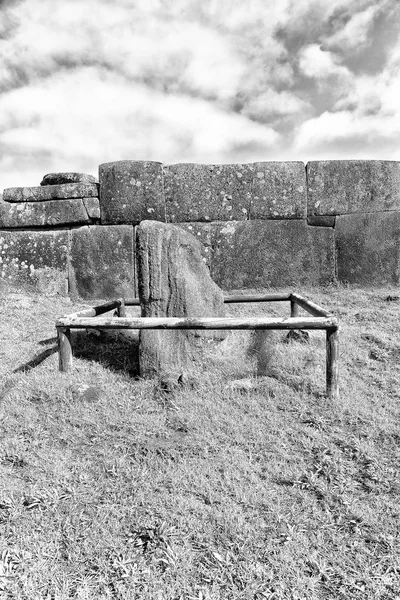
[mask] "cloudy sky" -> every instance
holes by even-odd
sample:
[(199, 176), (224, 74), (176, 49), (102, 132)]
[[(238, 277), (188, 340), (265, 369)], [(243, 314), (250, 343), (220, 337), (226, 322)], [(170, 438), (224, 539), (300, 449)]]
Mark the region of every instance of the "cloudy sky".
[(126, 159), (172, 162), (250, 162), (256, 160), (303, 160), (353, 158), (400, 160), (400, 0), (0, 0), (0, 191), (7, 186), (38, 185), (44, 173), (55, 171), (83, 171), (97, 175), (98, 163)]

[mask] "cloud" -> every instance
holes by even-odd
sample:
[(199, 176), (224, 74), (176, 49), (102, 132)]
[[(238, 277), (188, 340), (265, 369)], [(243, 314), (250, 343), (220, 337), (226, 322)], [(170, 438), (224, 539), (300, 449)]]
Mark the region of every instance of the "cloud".
[[(262, 4), (255, 0), (245, 9), (239, 1), (228, 4), (176, 0), (172, 5), (161, 0), (142, 2), (135, 0), (72, 0), (67, 3), (60, 0), (30, 0), (11, 5), (6, 18), (15, 25), (7, 37), (0, 39), (0, 53), (4, 58), (0, 68), (0, 143), (5, 153), (15, 157), (14, 167), (7, 163), (8, 178), (23, 164), (22, 172), (31, 173), (30, 165), (46, 163), (45, 170), (84, 167), (93, 171), (99, 162), (127, 157), (172, 161), (176, 160), (213, 161), (251, 160), (254, 156), (265, 157), (281, 139), (275, 123), (303, 109), (304, 103), (288, 92), (274, 90), (275, 85), (290, 85), (294, 79), (286, 48), (272, 36), (273, 20), (268, 25), (269, 35), (264, 35), (264, 27), (256, 16)], [(269, 88), (267, 97), (264, 93), (266, 84)]]
[[(0, 8), (0, 168), (2, 185), (13, 185), (31, 178), (37, 182), (45, 170), (83, 169), (95, 172), (100, 161), (130, 158), (172, 161), (247, 161), (263, 159), (308, 158), (307, 151), (324, 151), (324, 134), (336, 156), (350, 148), (375, 148), (375, 152), (386, 151), (394, 145), (389, 126), (396, 130), (398, 88), (395, 83), (398, 72), (395, 59), (387, 57), (396, 36), (393, 0), (283, 0), (277, 2), (229, 0), (68, 0), (11, 0)], [(379, 121), (384, 134), (379, 134)]]
[(303, 149), (309, 148), (314, 151), (316, 147), (321, 150), (324, 145), (332, 147), (332, 145), (346, 140), (350, 143), (360, 141), (372, 143), (374, 139), (385, 138), (386, 140), (394, 142), (400, 132), (400, 123), (396, 127), (392, 118), (389, 116), (385, 118), (375, 115), (360, 115), (356, 117), (351, 111), (340, 111), (335, 113), (329, 112), (325, 112), (317, 118), (311, 119), (302, 124), (297, 139), (297, 146)]
[(324, 50), (317, 44), (310, 44), (302, 49), (299, 56), (299, 68), (304, 75), (311, 78), (324, 80), (333, 77), (343, 80), (347, 80), (350, 76), (349, 70), (345, 67), (340, 65), (337, 57), (332, 52)]
[(391, 19), (395, 21), (398, 16), (398, 5), (392, 0), (382, 0), (378, 3), (374, 0), (365, 0), (361, 1), (348, 3), (344, 2), (335, 8), (330, 17), (328, 22), (330, 27), (326, 33), (321, 37), (321, 41), (327, 49), (337, 52), (342, 56), (350, 55), (358, 55), (362, 53), (373, 43), (374, 35), (374, 31), (379, 21), (385, 23), (384, 30), (388, 33), (391, 28)]
[(305, 113), (310, 111), (311, 108), (309, 103), (298, 97), (294, 94), (284, 90), (279, 92), (272, 89), (268, 89), (257, 96), (248, 100), (242, 111), (243, 114), (258, 122), (264, 122), (270, 120), (271, 116), (280, 117), (287, 119), (293, 117), (300, 117)]
[[(77, 170), (83, 164), (91, 172), (96, 171), (98, 163), (126, 158), (166, 161), (230, 162), (240, 153), (251, 160), (254, 152), (265, 153), (279, 141), (279, 136), (273, 129), (253, 122), (241, 115), (227, 112), (206, 101), (176, 94), (167, 94), (152, 90), (142, 84), (132, 84), (120, 76), (91, 66), (60, 75), (55, 75), (44, 82), (13, 90), (0, 96), (0, 147), (8, 148), (9, 156), (15, 156), (14, 162), (4, 156), (0, 161), (0, 172), (8, 174), (2, 177), (2, 187), (20, 184), (33, 185), (39, 181), (28, 182), (21, 172), (20, 165), (36, 155), (42, 156), (44, 171), (61, 170)], [(23, 178), (20, 182), (11, 180), (17, 173)]]
[(11, 40), (0, 40), (0, 52), (3, 58), (1, 81), (4, 89), (48, 76), (59, 70), (94, 65), (103, 66), (129, 79), (162, 89), (215, 98), (223, 103), (237, 95), (248, 66), (244, 54), (240, 52), (229, 32), (219, 30), (214, 25), (183, 18), (172, 18), (169, 13), (162, 19), (164, 11), (156, 12), (159, 2), (117, 2), (111, 6), (109, 2), (99, 0), (69, 1), (53, 0), (44, 18), (43, 6), (46, 2), (35, 0), (21, 3), (10, 13), (19, 25)]
[(363, 76), (354, 78), (349, 93), (334, 104), (331, 111), (324, 111), (321, 115), (307, 120), (298, 127), (294, 142), (295, 148), (301, 152), (317, 153), (321, 156), (332, 156), (332, 152), (340, 152), (348, 157), (352, 154), (363, 157), (376, 158), (378, 148), (380, 154), (388, 158), (398, 157), (398, 142), (400, 134), (400, 107), (398, 101), (400, 94), (400, 43), (393, 50), (385, 68), (381, 73), (371, 76)]

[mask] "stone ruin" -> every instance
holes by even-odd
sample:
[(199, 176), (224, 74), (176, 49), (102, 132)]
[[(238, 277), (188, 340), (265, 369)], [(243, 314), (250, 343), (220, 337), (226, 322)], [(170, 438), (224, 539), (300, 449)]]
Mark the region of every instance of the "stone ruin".
[[(191, 234), (177, 226), (154, 221), (142, 221), (137, 230), (136, 252), (137, 256), (139, 297), (142, 317), (225, 317), (224, 297), (221, 289), (213, 281), (203, 260), (199, 241)], [(141, 330), (139, 341), (139, 363), (141, 377), (166, 376), (176, 379), (184, 372), (190, 372), (197, 362), (202, 361), (205, 347), (214, 341), (223, 339), (226, 335), (225, 331), (171, 330), (167, 331), (155, 330)]]
[(172, 223), (194, 234), (199, 240), (213, 280), (225, 291), (244, 289), (277, 288), (328, 285), (334, 281), (365, 286), (400, 285), (400, 161), (313, 161), (306, 164), (290, 161), (265, 161), (246, 164), (165, 164), (155, 161), (122, 160), (99, 165), (98, 181), (91, 175), (80, 173), (48, 173), (38, 186), (6, 188), (0, 198), (0, 294), (11, 288), (66, 295), (87, 300), (137, 296), (135, 236), (137, 228), (143, 220)]

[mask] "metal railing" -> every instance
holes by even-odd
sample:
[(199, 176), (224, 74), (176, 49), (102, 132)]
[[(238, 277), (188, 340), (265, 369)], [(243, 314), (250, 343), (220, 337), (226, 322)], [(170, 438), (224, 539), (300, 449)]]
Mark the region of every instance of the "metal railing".
[[(296, 293), (280, 294), (248, 295), (225, 296), (224, 303), (275, 302), (290, 302), (290, 317), (247, 317), (243, 318), (229, 317), (220, 318), (156, 317), (126, 317), (126, 306), (140, 306), (139, 298), (119, 298), (89, 309), (61, 317), (56, 322), (59, 353), (59, 371), (68, 371), (72, 368), (73, 350), (71, 340), (71, 329), (144, 329), (219, 330), (288, 330), (293, 329), (326, 330), (326, 396), (331, 399), (337, 399), (339, 394), (338, 369), (339, 347), (339, 326), (338, 319), (332, 314), (311, 301)], [(112, 310), (116, 312), (117, 316), (105, 317), (100, 316)], [(311, 317), (299, 315), (299, 308), (305, 310)]]

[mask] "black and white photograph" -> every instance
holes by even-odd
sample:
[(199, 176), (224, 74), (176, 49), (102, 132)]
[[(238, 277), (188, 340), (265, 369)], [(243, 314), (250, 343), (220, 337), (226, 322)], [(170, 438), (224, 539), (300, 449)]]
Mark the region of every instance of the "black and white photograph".
[(400, 600), (400, 0), (0, 0), (0, 600)]

